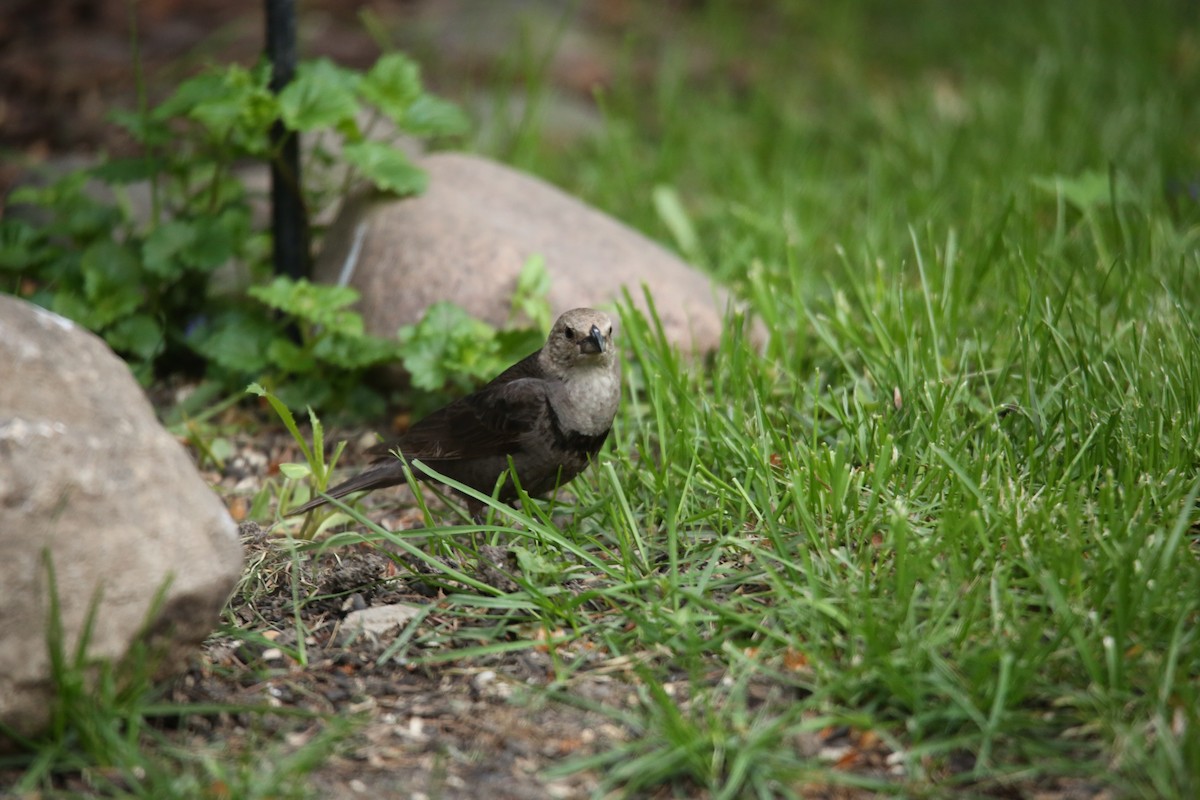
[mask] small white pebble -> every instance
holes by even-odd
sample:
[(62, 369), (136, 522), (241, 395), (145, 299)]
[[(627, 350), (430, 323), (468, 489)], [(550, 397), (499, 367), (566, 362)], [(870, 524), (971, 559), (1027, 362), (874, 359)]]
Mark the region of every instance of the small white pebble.
[(818, 753), (818, 758), (824, 761), (831, 762), (838, 762), (851, 753), (853, 748), (849, 746), (844, 746), (840, 747), (823, 747)]

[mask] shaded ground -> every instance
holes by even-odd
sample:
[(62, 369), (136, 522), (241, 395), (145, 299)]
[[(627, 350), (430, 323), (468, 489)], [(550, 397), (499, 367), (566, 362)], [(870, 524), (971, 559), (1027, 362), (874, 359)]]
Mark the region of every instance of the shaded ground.
[[(234, 626), (250, 635), (212, 640), (194, 669), (174, 684), (169, 699), (182, 704), (218, 704), (310, 712), (322, 719), (246, 712), (189, 717), (179, 736), (200, 745), (218, 740), (227, 751), (252, 746), (251, 734), (269, 732), (293, 752), (312, 742), (336, 720), (351, 720), (353, 730), (314, 773), (312, 783), (322, 797), (379, 796), (465, 798), (589, 797), (601, 786), (602, 775), (595, 770), (555, 774), (566, 763), (612, 750), (640, 734), (617, 718), (637, 705), (638, 659), (613, 656), (585, 641), (551, 650), (536, 644), (493, 656), (457, 656), (473, 622), (445, 601), (444, 575), (425, 581), (423, 565), (386, 546), (350, 545), (295, 562), (280, 540), (253, 523), (242, 524), (248, 566), (244, 583), (230, 605)], [(259, 434), (238, 434), (237, 455), (206, 476), (226, 497), (235, 516), (245, 512), (252, 494), (267, 480), (278, 478), (277, 464), (301, 458), (283, 432), (252, 424), (236, 426)], [(888, 751), (879, 738), (845, 729), (826, 729), (793, 743), (798, 750), (879, 779), (889, 774)], [(420, 513), (403, 501), (406, 490), (385, 490), (369, 496), (370, 516), (390, 531), (419, 527)], [(376, 635), (355, 630), (346, 617), (365, 608), (395, 607), (425, 615), (410, 625), (407, 619)], [(509, 565), (501, 548), (480, 548), (499, 563), (499, 570), (478, 563), (453, 565), (502, 588)], [(767, 681), (751, 689), (759, 704), (787, 703), (795, 700)], [(811, 797), (866, 797), (856, 790), (821, 785), (811, 787)], [(688, 700), (688, 682), (683, 676), (665, 688), (683, 704)], [(573, 664), (568, 680), (556, 682), (555, 660)], [(304, 637), (304, 656), (297, 659), (299, 629)], [(538, 641), (539, 631), (528, 631), (527, 640)], [(693, 787), (684, 796), (706, 796)], [(303, 610), (295, 615), (297, 591)], [(365, 437), (333, 435), (353, 441)], [(413, 643), (396, 649), (397, 640)]]

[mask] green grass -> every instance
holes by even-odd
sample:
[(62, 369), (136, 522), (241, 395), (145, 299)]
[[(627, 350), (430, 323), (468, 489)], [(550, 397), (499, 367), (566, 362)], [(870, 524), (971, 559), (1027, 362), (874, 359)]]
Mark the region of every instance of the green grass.
[[(513, 613), (640, 663), (641, 712), (612, 712), (640, 733), (629, 749), (601, 759), (615, 785), (634, 792), (671, 781), (722, 796), (794, 794), (828, 766), (797, 754), (792, 737), (832, 719), (879, 732), (898, 751), (903, 773), (873, 785), (905, 795), (933, 795), (1078, 775), (1139, 797), (1190, 797), (1200, 793), (1200, 565), (1198, 559), (1200, 464), (1200, 206), (1176, 185), (1196, 185), (1200, 155), (1200, 35), (1184, 4), (1056, 3), (977, 4), (852, 2), (746, 14), (713, 2), (665, 47), (650, 35), (629, 44), (629, 73), (652, 59), (657, 76), (650, 86), (621, 83), (602, 94), (607, 134), (566, 151), (538, 140), (536, 125), (523, 128), (513, 159), (669, 242), (676, 227), (655, 211), (654, 187), (673, 188), (697, 232), (699, 261), (744, 297), (772, 335), (761, 357), (734, 333), (706, 365), (684, 364), (637, 318), (623, 319), (629, 393), (604, 463), (579, 488), (582, 513), (558, 541), (546, 534), (539, 556), (596, 579), (584, 596), (564, 596), (550, 579), (509, 600)], [(792, 702), (755, 708), (743, 687), (761, 677), (796, 690)], [(687, 702), (666, 698), (654, 685), (681, 674), (694, 678)], [(942, 765), (964, 751), (975, 768), (949, 774)], [(783, 667), (798, 652), (805, 669)]]
[[(420, 616), (386, 655), (429, 664), (555, 643), (550, 697), (603, 710), (631, 734), (627, 745), (558, 770), (597, 769), (618, 796), (796, 797), (836, 782), (911, 798), (968, 795), (1086, 778), (1122, 797), (1188, 798), (1200, 795), (1200, 257), (1200, 204), (1187, 193), (1200, 179), (1200, 31), (1186, 2), (883, 3), (858, 0), (834, 4), (705, 4), (695, 14), (663, 23), (648, 10), (631, 24), (623, 77), (601, 95), (605, 133), (572, 146), (542, 141), (529, 119), (509, 138), (504, 155), (667, 242), (690, 228), (677, 244), (744, 298), (771, 336), (759, 354), (733, 321), (719, 351), (703, 363), (686, 362), (664, 345), (652, 319), (622, 315), (627, 395), (601, 463), (572, 485), (576, 506), (497, 509), (481, 537), (512, 544), (521, 565), (516, 593), (499, 592), (431, 557), (440, 553), (475, 559), (478, 528), (342, 533), (311, 546), (333, 549), (382, 539), (443, 571), (452, 626), (429, 627)], [(804, 747), (831, 725), (872, 732), (894, 754), (890, 769), (838, 769)], [(636, 700), (631, 706), (603, 707), (571, 691), (598, 664), (621, 664)], [(656, 186), (674, 191), (689, 219), (683, 229), (654, 202)]]

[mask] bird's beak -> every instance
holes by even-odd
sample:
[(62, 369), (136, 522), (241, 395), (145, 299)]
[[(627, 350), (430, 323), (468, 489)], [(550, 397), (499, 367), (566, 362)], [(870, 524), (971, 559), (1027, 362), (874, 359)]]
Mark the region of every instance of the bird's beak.
[(580, 349), (582, 353), (589, 354), (595, 354), (604, 352), (607, 345), (607, 341), (598, 326), (593, 325), (590, 330), (588, 337), (584, 339), (580, 342)]

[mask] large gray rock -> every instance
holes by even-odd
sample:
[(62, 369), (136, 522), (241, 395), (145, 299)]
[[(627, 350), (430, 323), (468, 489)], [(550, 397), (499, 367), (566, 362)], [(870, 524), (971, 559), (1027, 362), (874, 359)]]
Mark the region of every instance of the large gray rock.
[(549, 300), (554, 313), (581, 306), (597, 306), (620, 299), (625, 287), (641, 307), (643, 284), (650, 290), (668, 338), (685, 350), (705, 351), (716, 348), (729, 296), (706, 277), (649, 238), (537, 178), (473, 155), (444, 153), (427, 156), (417, 162), (429, 173), (429, 189), (420, 197), (396, 199), (361, 193), (350, 200), (328, 233), (314, 273), (320, 282), (349, 283), (363, 293), (359, 307), (369, 332), (391, 337), (401, 325), (416, 322), (431, 303), (451, 300), (477, 317), (499, 326), (506, 321), (518, 275), (530, 256), (542, 256), (552, 279)]
[[(119, 660), (145, 631), (163, 651), (162, 671), (179, 666), (190, 650), (210, 633), (240, 574), (242, 558), (236, 527), (218, 497), (205, 484), (180, 444), (159, 425), (151, 407), (125, 365), (99, 338), (58, 316), (10, 296), (0, 295), (0, 721), (25, 735), (38, 731), (46, 723), (53, 698), (46, 634), (51, 589), (44, 558), (53, 562), (67, 653), (72, 655), (92, 602), (99, 604), (88, 655), (109, 660)], [(166, 585), (159, 607), (154, 599)]]

